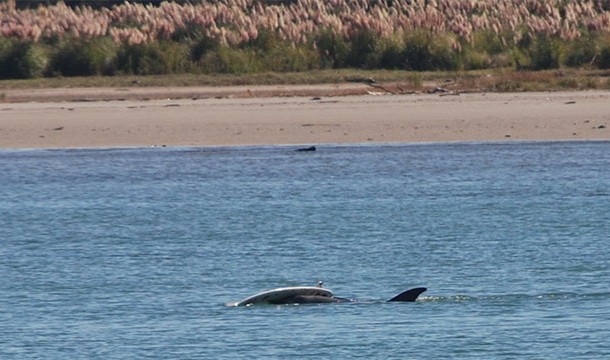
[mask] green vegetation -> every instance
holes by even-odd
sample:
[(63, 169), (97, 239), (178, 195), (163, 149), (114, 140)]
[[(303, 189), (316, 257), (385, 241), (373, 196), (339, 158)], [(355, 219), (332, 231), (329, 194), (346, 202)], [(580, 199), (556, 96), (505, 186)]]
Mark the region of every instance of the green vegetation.
[(257, 0), (225, 0), (180, 3), (163, 2), (156, 6), (126, 3), (105, 9), (85, 7), (71, 8), (62, 3), (30, 9), (17, 9), (14, 2), (0, 3), (0, 79), (21, 79), (84, 76), (210, 74), (252, 75), (272, 72), (287, 73), (345, 69), (425, 71), (460, 71), (510, 69), (518, 71), (534, 71), (576, 68), (590, 70), (610, 68), (610, 26), (606, 2), (593, 1), (573, 2), (550, 0), (544, 3), (509, 0), (485, 0), (474, 2), (460, 2), (337, 0), (332, 2), (300, 0), (291, 5), (269, 5)]
[[(396, 70), (333, 69), (292, 72), (272, 72), (241, 74), (196, 74), (150, 75), (46, 77), (27, 79), (9, 79), (0, 81), (0, 102), (3, 101), (2, 95), (6, 90), (40, 88), (53, 88), (108, 87), (112, 88), (182, 86), (289, 85), (356, 82), (360, 83), (368, 79), (373, 78), (386, 89), (397, 92), (425, 91), (440, 87), (459, 92), (467, 91), (488, 92), (537, 91), (596, 89), (610, 89), (610, 70), (571, 68), (535, 71), (504, 69), (494, 69), (459, 71), (418, 71)], [(372, 87), (371, 91), (380, 91)]]
[(543, 70), (565, 68), (610, 69), (610, 36), (603, 34), (593, 34), (570, 41), (544, 36), (524, 40), (512, 46), (498, 45), (499, 39), (485, 32), (475, 34), (475, 42), (461, 45), (458, 50), (451, 35), (440, 36), (424, 31), (416, 31), (402, 38), (382, 39), (369, 32), (361, 32), (350, 43), (328, 32), (321, 32), (315, 43), (296, 46), (270, 33), (248, 43), (233, 47), (221, 45), (205, 38), (186, 41), (175, 41), (165, 40), (140, 44), (117, 44), (108, 37), (101, 37), (86, 41), (77, 39), (65, 39), (54, 44), (27, 42), (14, 39), (0, 39), (0, 79), (49, 77), (182, 74), (250, 74), (270, 72), (295, 72), (330, 69), (383, 69), (421, 71), (454, 71), (488, 69)]

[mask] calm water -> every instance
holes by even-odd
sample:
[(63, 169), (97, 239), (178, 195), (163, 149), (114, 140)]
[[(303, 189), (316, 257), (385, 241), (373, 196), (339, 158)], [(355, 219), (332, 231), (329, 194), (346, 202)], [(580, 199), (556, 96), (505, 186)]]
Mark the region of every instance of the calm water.
[[(65, 150), (0, 151), (0, 359), (27, 359), (381, 358), (519, 359), (526, 358), (609, 358), (610, 342), (610, 142), (573, 143), (443, 144), (396, 146), (321, 147), (316, 153), (297, 153), (294, 148)], [(312, 285), (320, 278), (338, 295), (371, 301), (359, 304), (227, 307), (223, 303), (241, 299), (259, 291), (281, 286)], [(416, 285), (430, 288), (418, 303), (383, 303), (385, 299)]]

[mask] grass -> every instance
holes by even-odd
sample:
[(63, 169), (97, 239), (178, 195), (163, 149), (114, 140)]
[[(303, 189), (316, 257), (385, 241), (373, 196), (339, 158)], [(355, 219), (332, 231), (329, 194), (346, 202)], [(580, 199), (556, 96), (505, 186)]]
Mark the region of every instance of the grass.
[(76, 77), (61, 77), (12, 80), (0, 80), (0, 90), (4, 92), (13, 89), (59, 88), (114, 87), (126, 88), (133, 87), (173, 87), (263, 85), (287, 85), (362, 82), (372, 78), (379, 84), (400, 83), (409, 84), (409, 90), (424, 90), (428, 88), (443, 87), (449, 90), (492, 92), (578, 90), (593, 89), (610, 89), (610, 70), (565, 69), (537, 71), (518, 71), (510, 69), (498, 69), (486, 70), (419, 72), (399, 70), (371, 70), (349, 69), (325, 70), (302, 72), (277, 73), (273, 72), (236, 75), (234, 74), (203, 74), (157, 75), (137, 76), (131, 75)]
[(416, 76), (431, 79), (444, 77), (445, 73), (435, 72), (416, 74), (408, 71), (392, 70), (374, 70), (339, 69), (335, 70), (323, 70), (303, 72), (273, 72), (242, 74), (189, 74), (167, 75), (155, 75), (139, 76), (131, 75), (76, 77), (65, 77), (7, 80), (0, 80), (0, 89), (31, 88), (87, 87), (120, 87), (193, 86), (227, 86), (250, 85), (289, 85), (335, 83), (356, 82), (363, 81), (372, 77), (379, 82), (390, 82), (410, 80)]

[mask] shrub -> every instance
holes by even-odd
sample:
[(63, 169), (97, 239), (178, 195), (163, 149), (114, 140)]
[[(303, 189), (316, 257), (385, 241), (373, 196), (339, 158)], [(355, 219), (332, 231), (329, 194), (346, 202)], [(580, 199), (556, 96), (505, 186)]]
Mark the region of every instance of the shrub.
[(208, 52), (215, 51), (219, 49), (220, 45), (219, 41), (208, 37), (201, 37), (191, 46), (190, 55), (192, 61), (197, 62), (201, 60)]
[(280, 72), (293, 71), (304, 71), (320, 68), (320, 59), (317, 51), (310, 46), (304, 45), (297, 45), (283, 39), (274, 31), (266, 29), (258, 34), (257, 38), (252, 40), (241, 48), (245, 51), (250, 52), (255, 58), (257, 65), (261, 71), (276, 71)]
[(319, 59), (315, 50), (294, 46), (282, 39), (273, 30), (265, 30), (260, 32), (258, 37), (240, 46), (223, 46), (217, 41), (204, 38), (192, 48), (191, 52), (193, 61), (197, 64), (199, 70), (206, 73), (212, 73), (216, 72), (237, 74), (270, 71), (296, 71), (309, 70), (318, 67)]
[(317, 49), (322, 63), (321, 67), (341, 68), (346, 66), (346, 59), (350, 50), (349, 43), (339, 35), (335, 33), (332, 29), (321, 30), (314, 43)]
[(261, 51), (270, 51), (282, 45), (284, 41), (281, 39), (275, 31), (268, 29), (264, 29), (259, 32), (257, 37), (251, 40), (242, 46), (244, 48), (250, 48), (257, 49)]
[(405, 69), (406, 63), (404, 52), (404, 48), (400, 42), (390, 39), (382, 42), (378, 51), (380, 53), (378, 63), (378, 67), (386, 69)]
[(502, 53), (506, 47), (503, 42), (501, 36), (489, 30), (479, 30), (481, 31), (474, 32), (472, 36), (471, 46), (474, 50), (478, 52), (483, 53), (490, 55), (496, 55)]
[(416, 31), (407, 35), (405, 42), (405, 50), (404, 50), (407, 68), (411, 70), (421, 71), (428, 70), (456, 70), (459, 66), (458, 57), (455, 51), (452, 49), (448, 35), (435, 35), (427, 31)]
[(251, 73), (260, 71), (261, 67), (253, 51), (246, 49), (236, 49), (225, 47), (220, 47), (218, 50), (209, 52), (199, 61), (199, 69), (205, 73), (229, 73), (234, 74)]
[(595, 43), (597, 42), (593, 35), (588, 35), (572, 41), (567, 45), (562, 63), (569, 67), (580, 67), (592, 64), (596, 56), (596, 48)]
[(462, 55), (462, 67), (466, 70), (471, 70), (486, 69), (491, 67), (492, 61), (489, 55), (483, 52), (480, 52), (473, 49), (466, 49)]
[(509, 51), (509, 55), (512, 63), (517, 70), (525, 70), (531, 67), (531, 60), (524, 50), (519, 47), (515, 47)]
[(13, 41), (9, 40), (10, 39), (0, 37), (0, 79), (6, 78), (8, 77), (8, 73), (7, 69), (8, 59), (11, 55), (13, 45)]
[(256, 53), (260, 60), (263, 71), (276, 71), (283, 72), (292, 71), (290, 72), (306, 71), (320, 68), (320, 61), (319, 54), (314, 50), (305, 46), (296, 47), (286, 43), (277, 46), (271, 50), (266, 52), (257, 51)]
[(117, 70), (124, 73), (142, 75), (165, 74), (186, 72), (191, 70), (190, 62), (191, 52), (187, 45), (168, 41), (160, 41), (155, 43), (131, 45), (125, 45), (118, 51), (117, 60)]
[(601, 49), (598, 57), (596, 61), (596, 64), (599, 69), (610, 69), (610, 45), (606, 45), (601, 48)]
[(367, 68), (375, 67), (375, 52), (377, 48), (379, 40), (373, 32), (365, 30), (360, 30), (354, 34), (354, 35), (349, 41), (350, 47), (346, 57), (346, 65), (350, 67)]
[(472, 34), (472, 41), (461, 40), (461, 45), (463, 50), (460, 56), (463, 69), (470, 70), (504, 67), (511, 65), (509, 59), (509, 51), (510, 47), (504, 39), (510, 36), (495, 33), (488, 30), (480, 30)]
[(26, 78), (34, 78), (41, 77), (45, 74), (49, 60), (47, 51), (42, 45), (31, 42), (9, 41), (2, 41), (2, 45), (0, 45), (0, 78), (6, 79), (11, 78), (15, 79)]
[(52, 59), (51, 68), (51, 72), (64, 76), (112, 75), (116, 73), (116, 63), (118, 48), (116, 44), (109, 38), (96, 38), (89, 40), (66, 40), (59, 47)]
[(558, 51), (557, 46), (549, 36), (539, 35), (533, 41), (530, 50), (530, 69), (535, 70), (554, 69), (559, 67), (559, 55), (560, 51)]
[(165, 69), (165, 73), (182, 73), (191, 71), (192, 67), (192, 64), (190, 60), (190, 48), (185, 44), (168, 41), (161, 41), (155, 46), (162, 55), (160, 59)]

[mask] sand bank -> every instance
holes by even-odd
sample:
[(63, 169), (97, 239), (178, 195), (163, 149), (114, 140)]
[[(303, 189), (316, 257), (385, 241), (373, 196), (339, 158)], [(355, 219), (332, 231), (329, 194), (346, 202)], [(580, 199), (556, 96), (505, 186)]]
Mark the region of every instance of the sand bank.
[[(47, 97), (41, 97), (41, 90), (29, 97), (26, 90), (18, 100), (15, 94), (9, 94), (5, 101), (22, 101), (0, 103), (0, 148), (124, 147), (139, 146), (220, 146), (290, 144), (395, 143), (473, 141), (567, 140), (610, 140), (610, 91), (598, 91), (537, 93), (435, 94), (386, 95), (377, 94), (336, 96), (340, 91), (344, 95), (355, 88), (332, 86), (325, 87), (296, 87), (285, 89), (258, 88), (255, 94), (247, 88), (174, 89), (144, 89), (135, 96), (130, 96), (129, 91), (117, 89), (97, 89), (63, 90), (46, 90)], [(173, 100), (171, 94), (181, 91), (180, 99)], [(371, 91), (363, 86), (353, 93)], [(264, 89), (272, 97), (259, 96)]]

